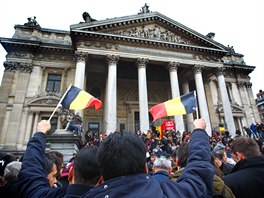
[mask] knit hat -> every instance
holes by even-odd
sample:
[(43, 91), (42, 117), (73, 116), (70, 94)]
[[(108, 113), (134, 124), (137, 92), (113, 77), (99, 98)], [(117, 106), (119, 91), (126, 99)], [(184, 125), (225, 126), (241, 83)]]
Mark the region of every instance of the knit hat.
[(0, 151), (0, 176), (3, 176), (4, 174), (4, 170), (7, 164), (9, 164), (11, 162), (17, 160), (14, 158), (16, 157), (11, 154), (9, 154), (5, 152)]
[(220, 150), (224, 150), (225, 148), (225, 144), (224, 146), (221, 142), (220, 144), (218, 144), (213, 148), (213, 152), (216, 152)]

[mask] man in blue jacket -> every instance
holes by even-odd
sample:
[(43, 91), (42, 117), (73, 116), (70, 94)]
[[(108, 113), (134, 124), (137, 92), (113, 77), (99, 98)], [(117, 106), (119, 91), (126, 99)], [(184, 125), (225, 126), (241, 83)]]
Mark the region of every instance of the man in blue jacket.
[(212, 190), (214, 170), (210, 162), (210, 148), (208, 135), (205, 131), (206, 125), (204, 119), (199, 119), (194, 121), (194, 125), (195, 129), (192, 133), (190, 141), (188, 162), (184, 171), (179, 178), (176, 184), (168, 180), (167, 181), (163, 181), (159, 184), (153, 177), (147, 174), (146, 157), (146, 148), (142, 140), (135, 133), (117, 132), (110, 134), (100, 145), (96, 157), (102, 172), (102, 176), (101, 180), (105, 180), (102, 184), (92, 189), (86, 194), (83, 196), (84, 198), (115, 197), (121, 198), (124, 197), (129, 197), (133, 198), (138, 197), (143, 198), (180, 197), (192, 197), (206, 198), (212, 196)]
[(30, 140), (27, 146), (26, 152), (23, 156), (22, 168), (18, 176), (19, 183), (21, 195), (21, 197), (32, 198), (49, 198), (68, 197), (66, 198), (75, 197), (79, 197), (87, 192), (97, 184), (99, 179), (101, 175), (99, 167), (95, 160), (96, 153), (97, 151), (97, 147), (84, 148), (79, 151), (76, 156), (74, 162), (73, 168), (70, 172), (70, 184), (67, 189), (66, 194), (63, 188), (51, 188), (49, 182), (47, 178), (47, 174), (45, 170), (45, 160), (46, 137), (46, 133), (51, 127), (50, 122), (43, 120), (38, 123), (37, 130), (38, 131)]

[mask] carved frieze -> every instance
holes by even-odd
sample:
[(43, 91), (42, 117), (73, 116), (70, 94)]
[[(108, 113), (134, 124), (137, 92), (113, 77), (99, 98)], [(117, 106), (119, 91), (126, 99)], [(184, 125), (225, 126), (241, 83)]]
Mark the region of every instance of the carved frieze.
[(129, 29), (110, 32), (108, 33), (119, 35), (126, 36), (143, 38), (148, 39), (154, 39), (159, 40), (176, 43), (185, 44), (191, 44), (190, 41), (187, 40), (176, 34), (157, 25), (147, 25), (149, 26), (134, 27)]
[(224, 56), (222, 59), (222, 60), (224, 63), (228, 63), (231, 64), (229, 63), (234, 64), (241, 64), (245, 65), (245, 63), (243, 59), (244, 58), (239, 56), (235, 56), (231, 55), (233, 56)]
[(7, 54), (7, 58), (22, 58), (29, 59), (33, 59), (34, 56), (30, 53), (19, 51), (15, 51), (17, 52), (11, 52)]
[(194, 55), (193, 58), (196, 60), (206, 61), (217, 62), (221, 62), (221, 59), (213, 56), (198, 55)]
[(44, 43), (62, 44), (66, 45), (70, 45), (72, 44), (70, 35), (68, 34), (70, 33), (62, 33), (58, 32), (58, 33), (43, 31), (45, 32), (40, 31), (43, 29), (34, 29), (24, 28), (20, 26), (17, 26), (16, 29), (15, 36), (14, 34), (13, 38), (17, 38), (31, 40), (40, 41)]
[(118, 50), (118, 45), (109, 43), (101, 42), (94, 42), (88, 41), (82, 42), (84, 41), (79, 41), (77, 44), (77, 46), (82, 46), (92, 48), (94, 49), (97, 48), (112, 50)]
[(53, 54), (36, 54), (34, 58), (34, 60), (43, 61), (55, 61), (53, 60), (60, 61), (71, 61), (72, 59), (72, 57), (70, 56), (65, 55)]

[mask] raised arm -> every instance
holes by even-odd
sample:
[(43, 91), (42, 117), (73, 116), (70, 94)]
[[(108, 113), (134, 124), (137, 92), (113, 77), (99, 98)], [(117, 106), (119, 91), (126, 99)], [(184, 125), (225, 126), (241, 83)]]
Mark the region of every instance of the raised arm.
[(63, 189), (57, 188), (51, 188), (45, 171), (45, 159), (46, 137), (46, 133), (51, 127), (49, 121), (43, 120), (38, 123), (37, 127), (37, 131), (28, 143), (27, 148), (23, 156), (22, 167), (20, 172), (18, 176), (19, 184), (20, 189), (22, 197), (28, 197), (26, 198), (35, 197), (62, 197), (64, 193)]
[(211, 197), (212, 193), (213, 179), (214, 171), (213, 167), (210, 162), (210, 151), (209, 138), (205, 130), (206, 126), (204, 119), (199, 119), (194, 121), (194, 126), (195, 128), (191, 135), (189, 147), (189, 155), (187, 165), (184, 170), (184, 171), (177, 181), (177, 184), (173, 184), (168, 182), (161, 185), (162, 188), (167, 197)]

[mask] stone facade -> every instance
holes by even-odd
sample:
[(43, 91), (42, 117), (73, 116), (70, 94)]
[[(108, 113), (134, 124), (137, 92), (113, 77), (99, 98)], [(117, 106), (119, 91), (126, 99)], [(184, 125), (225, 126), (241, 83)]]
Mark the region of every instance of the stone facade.
[[(165, 118), (152, 123), (148, 110), (154, 105), (184, 94), (190, 91), (196, 90), (199, 105), (198, 116), (206, 118), (208, 135), (213, 130), (218, 130), (219, 124), (223, 124), (234, 135), (236, 128), (242, 131), (242, 127), (260, 121), (251, 88), (249, 75), (256, 67), (247, 65), (243, 60), (243, 55), (235, 52), (232, 47), (225, 46), (157, 12), (142, 12), (135, 15), (98, 21), (90, 20), (70, 26), (70, 31), (65, 31), (42, 28), (38, 25), (15, 25), (15, 35), (11, 38), (0, 38), (2, 45), (8, 53), (4, 64), (5, 70), (0, 91), (0, 149), (9, 150), (24, 150), (29, 139), (35, 131), (37, 122), (42, 119), (48, 119), (69, 85), (73, 84), (99, 98), (103, 103), (103, 107), (97, 112), (92, 108), (81, 111), (85, 131), (92, 130), (109, 133), (116, 130), (135, 131), (140, 130), (145, 132), (152, 126), (160, 125)], [(183, 115), (169, 118), (175, 120), (177, 129), (181, 131), (186, 130), (192, 130), (192, 120), (196, 118), (197, 114)], [(51, 121), (53, 129), (63, 129), (63, 112), (59, 108)]]
[(257, 108), (260, 116), (261, 122), (262, 123), (264, 123), (264, 91), (260, 90), (259, 89), (259, 93), (257, 93), (257, 100), (256, 98)]

